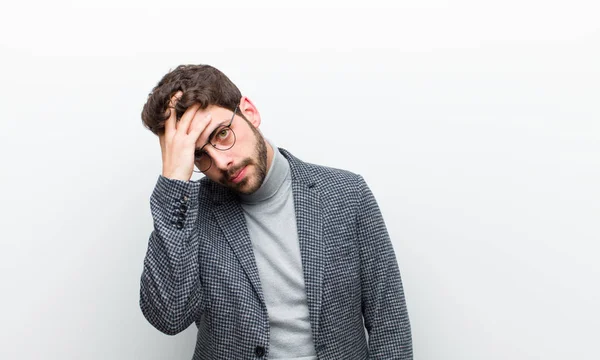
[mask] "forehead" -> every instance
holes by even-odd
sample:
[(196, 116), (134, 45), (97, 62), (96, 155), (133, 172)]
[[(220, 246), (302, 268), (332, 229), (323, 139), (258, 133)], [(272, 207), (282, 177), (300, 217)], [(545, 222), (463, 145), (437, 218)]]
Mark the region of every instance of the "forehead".
[(227, 125), (231, 119), (232, 115), (232, 111), (215, 105), (211, 105), (203, 109), (198, 109), (194, 114), (191, 107), (187, 108), (181, 116), (175, 121), (180, 122), (184, 116), (187, 117), (193, 116), (192, 117), (191, 121), (204, 119), (209, 113), (212, 118), (210, 123), (208, 127), (214, 126), (216, 124), (222, 124)]
[[(191, 115), (196, 116), (201, 116), (203, 117), (210, 113), (213, 117), (214, 118), (218, 116), (219, 117), (227, 117), (227, 115), (231, 116), (231, 110), (218, 106), (214, 105), (210, 105), (205, 108), (201, 108), (196, 111), (195, 115), (193, 114)], [(184, 114), (188, 112), (192, 113), (192, 110), (190, 110), (191, 106), (185, 110)]]
[(232, 118), (233, 112), (230, 110), (218, 106), (212, 105), (204, 109), (199, 109), (198, 114), (203, 118), (210, 113), (211, 117), (211, 120), (208, 126), (209, 130), (212, 127), (217, 127), (220, 125), (228, 125)]
[(210, 113), (212, 118), (210, 122), (202, 132), (196, 143), (197, 148), (203, 147), (208, 141), (209, 137), (215, 136), (218, 130), (224, 126), (229, 125), (232, 119), (233, 113), (232, 111), (227, 109), (215, 106), (210, 106), (205, 109), (201, 109), (197, 111), (196, 116), (200, 116), (202, 119)]

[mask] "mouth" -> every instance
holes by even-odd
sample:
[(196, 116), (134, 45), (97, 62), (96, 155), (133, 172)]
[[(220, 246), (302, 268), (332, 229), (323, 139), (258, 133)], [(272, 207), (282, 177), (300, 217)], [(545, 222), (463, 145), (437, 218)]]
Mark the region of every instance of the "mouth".
[(243, 168), (239, 170), (239, 171), (229, 178), (229, 182), (235, 183), (239, 183), (244, 177), (246, 170), (246, 166), (243, 167)]

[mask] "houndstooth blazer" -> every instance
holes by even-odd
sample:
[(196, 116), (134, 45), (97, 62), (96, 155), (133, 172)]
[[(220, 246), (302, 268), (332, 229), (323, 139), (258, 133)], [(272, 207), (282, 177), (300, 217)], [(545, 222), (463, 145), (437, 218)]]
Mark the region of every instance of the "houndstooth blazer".
[[(193, 360), (220, 359), (224, 360), (269, 359), (269, 322), (258, 271), (243, 211), (232, 192), (206, 178), (187, 182), (160, 177), (150, 199), (154, 228), (150, 236), (141, 279), (140, 307), (147, 320), (161, 332), (171, 335), (181, 332), (195, 322), (198, 328), (197, 339)], [(345, 171), (302, 162), (283, 149), (279, 149), (291, 166), (292, 189), (312, 333), (317, 355), (320, 360), (413, 359), (411, 331), (398, 264), (385, 224), (374, 196), (361, 176)]]

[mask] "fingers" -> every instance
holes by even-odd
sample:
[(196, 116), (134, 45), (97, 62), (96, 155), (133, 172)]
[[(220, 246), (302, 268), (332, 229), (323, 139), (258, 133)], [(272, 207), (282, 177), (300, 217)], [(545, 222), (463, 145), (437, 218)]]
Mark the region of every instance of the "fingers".
[(176, 115), (175, 106), (177, 102), (181, 97), (183, 93), (181, 92), (183, 91), (177, 91), (171, 98), (169, 102), (168, 108), (170, 113), (170, 115), (165, 124), (165, 134), (170, 134), (174, 132), (176, 128)]
[(172, 142), (175, 136), (182, 139), (190, 137), (187, 141), (193, 141), (195, 143), (203, 132), (211, 122), (211, 115), (200, 109), (201, 105), (197, 103), (189, 107), (177, 122), (175, 106), (183, 94), (182, 91), (178, 91), (170, 98), (168, 109), (171, 111), (169, 117), (165, 123), (165, 134), (160, 140), (161, 144), (161, 148), (165, 148), (166, 144)]
[(183, 115), (177, 125), (177, 132), (180, 136), (184, 136), (188, 134), (190, 125), (193, 119), (200, 108), (200, 104), (196, 103), (188, 108)]
[(208, 129), (210, 124), (212, 121), (212, 117), (211, 113), (205, 113), (197, 112), (191, 125), (189, 130), (189, 134), (190, 138), (192, 138), (194, 143), (196, 143), (200, 137), (203, 132)]

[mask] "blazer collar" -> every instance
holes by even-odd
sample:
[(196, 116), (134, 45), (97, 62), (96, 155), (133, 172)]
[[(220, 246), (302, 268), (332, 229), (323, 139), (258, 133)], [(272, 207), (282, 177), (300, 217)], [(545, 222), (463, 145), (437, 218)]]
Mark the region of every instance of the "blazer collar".
[(287, 159), (290, 165), (291, 171), (292, 180), (306, 184), (310, 189), (315, 185), (315, 180), (313, 175), (308, 165), (304, 162), (292, 155), (290, 152), (283, 148), (279, 148), (280, 153)]

